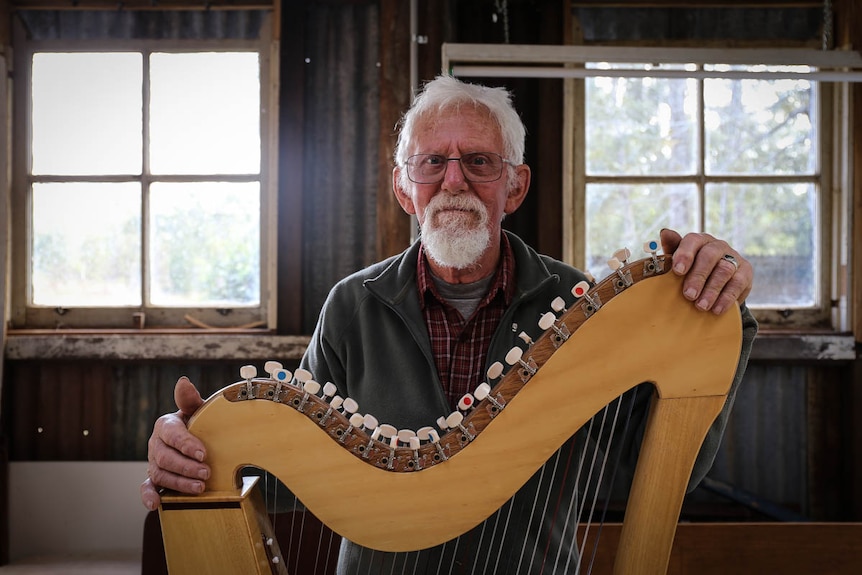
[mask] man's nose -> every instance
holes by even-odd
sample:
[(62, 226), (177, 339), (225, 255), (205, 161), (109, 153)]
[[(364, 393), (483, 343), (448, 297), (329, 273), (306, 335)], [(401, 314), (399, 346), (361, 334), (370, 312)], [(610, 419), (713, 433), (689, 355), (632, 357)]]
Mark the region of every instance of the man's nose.
[(444, 173), (443, 186), (451, 191), (466, 190), (466, 178), (459, 158), (447, 158), (446, 168)]

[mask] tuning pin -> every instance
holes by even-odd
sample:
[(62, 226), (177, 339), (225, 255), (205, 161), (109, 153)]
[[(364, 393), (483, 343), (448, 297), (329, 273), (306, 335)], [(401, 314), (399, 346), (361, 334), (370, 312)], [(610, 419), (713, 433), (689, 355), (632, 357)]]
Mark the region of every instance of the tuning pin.
[(339, 442), (343, 443), (350, 432), (355, 428), (361, 426), (364, 420), (363, 416), (357, 413), (353, 413), (348, 420), (348, 425), (344, 432), (340, 434), (339, 438)]
[(615, 282), (614, 285), (616, 293), (620, 292), (633, 284), (630, 272), (624, 271), (622, 262), (615, 257), (609, 260), (608, 263), (609, 267), (617, 274), (618, 278)]
[(479, 384), (474, 392), (474, 395), (477, 400), (481, 401), (487, 398), (488, 400), (498, 411), (504, 409), (504, 404), (497, 400), (491, 393), (491, 387), (486, 381)]
[(246, 399), (252, 399), (254, 395), (252, 380), (257, 374), (257, 368), (253, 365), (245, 365), (240, 368), (240, 375), (245, 381), (245, 387), (244, 394)]
[(369, 414), (365, 414), (362, 425), (364, 430), (370, 434), (370, 438), (365, 448), (362, 452), (362, 456), (367, 459), (370, 455), (374, 441), (377, 440), (381, 433), (378, 420), (373, 416)]
[(422, 441), (431, 442), (436, 448), (439, 458), (444, 461), (448, 459), (443, 448), (439, 443), (440, 437), (436, 430), (432, 427), (428, 426), (427, 427), (423, 427), (417, 430), (417, 437)]
[(419, 455), (419, 451), (421, 444), (419, 438), (415, 435), (410, 437), (408, 442), (409, 446), (413, 453), (413, 457), (412, 466), (414, 470), (421, 470), (421, 464)]
[(474, 396), (470, 393), (466, 393), (459, 401), (458, 405), (458, 409), (464, 411), (468, 410), (474, 406), (475, 400)]
[(528, 345), (528, 346), (533, 345), (534, 341), (532, 339), (526, 332), (522, 331), (521, 331), (518, 337)]
[(574, 286), (571, 291), (575, 298), (579, 299), (583, 298), (587, 303), (581, 306), (585, 313), (586, 317), (590, 316), (602, 306), (598, 293), (591, 297), (589, 294), (590, 284), (586, 281), (581, 281)]
[(645, 252), (650, 254), (650, 261), (644, 263), (644, 275), (653, 275), (661, 268), (660, 263), (657, 257), (657, 252), (660, 246), (658, 242), (654, 240), (649, 241), (644, 243), (643, 248)]
[(320, 426), (324, 426), (327, 422), (332, 413), (339, 410), (344, 402), (344, 399), (338, 395), (334, 395), (329, 402), (329, 407), (327, 410), (318, 422)]
[(454, 411), (446, 419), (446, 424), (448, 428), (453, 430), (457, 427), (468, 440), (471, 441), (476, 437), (467, 428), (463, 426), (463, 421), (464, 417), (462, 413), (458, 411)]
[[(276, 387), (273, 396), (273, 401), (279, 402), (283, 384), (290, 382), (293, 374), (288, 370), (279, 367), (268, 372), (271, 378), (276, 382)], [(277, 362), (267, 362), (276, 364)]]
[(560, 327), (556, 325), (556, 316), (551, 312), (547, 312), (539, 319), (539, 327), (544, 331), (553, 330), (554, 334), (552, 338), (552, 342), (557, 349), (564, 341), (566, 341), (570, 335), (570, 333), (566, 325), (561, 323)]
[(321, 388), (320, 384), (313, 379), (309, 379), (303, 383), (302, 390), (303, 388), (303, 397), (296, 409), (300, 412), (304, 412), (304, 409), (311, 395), (317, 395)]
[(526, 363), (522, 358), (523, 351), (520, 347), (516, 346), (509, 351), (505, 357), (505, 361), (511, 366), (519, 363), (522, 368), (521, 373), (521, 377), (524, 382), (528, 381), (530, 377), (536, 373), (538, 369), (531, 357)]
[(397, 430), (395, 427), (388, 424), (382, 424), (380, 427), (380, 434), (384, 439), (388, 441), (390, 454), (386, 462), (387, 468), (391, 470), (394, 466), (395, 450), (397, 446)]

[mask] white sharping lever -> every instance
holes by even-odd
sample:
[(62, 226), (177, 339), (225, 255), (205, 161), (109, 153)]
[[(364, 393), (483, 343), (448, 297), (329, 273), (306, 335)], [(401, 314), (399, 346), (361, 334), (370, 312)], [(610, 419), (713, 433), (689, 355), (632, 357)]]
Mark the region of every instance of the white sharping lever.
[(362, 454), (363, 458), (369, 458), (374, 441), (377, 440), (380, 435), (379, 421), (370, 414), (365, 414), (363, 421), (363, 428), (370, 434), (370, 438)]
[(304, 412), (305, 407), (311, 395), (317, 395), (321, 388), (320, 384), (313, 379), (309, 379), (303, 383), (303, 397), (296, 409), (300, 412)]
[(363, 424), (364, 418), (361, 414), (353, 413), (350, 417), (348, 421), (348, 426), (340, 436), (339, 438), (339, 442), (343, 443), (348, 435), (354, 428), (359, 427)]
[(423, 441), (430, 441), (435, 447), (440, 458), (444, 461), (448, 459), (443, 448), (439, 443), (440, 437), (436, 430), (433, 427), (427, 426), (417, 430), (417, 437)]
[(474, 406), (475, 400), (474, 395), (467, 393), (459, 400), (458, 407), (460, 410), (464, 411), (468, 410)]
[[(474, 392), (474, 395), (477, 400), (481, 401), (487, 398), (488, 400), (498, 411), (504, 408), (505, 404), (497, 400), (491, 393), (491, 387), (486, 381), (479, 384)], [(490, 416), (494, 417), (495, 413), (492, 411)]]
[(335, 395), (329, 402), (329, 407), (320, 420), (318, 425), (324, 426), (327, 422), (333, 411), (339, 410), (344, 402), (344, 400), (340, 395)]
[(522, 359), (523, 351), (520, 347), (516, 346), (509, 351), (505, 357), (505, 361), (511, 366), (518, 364), (522, 367), (520, 374), (521, 378), (525, 383), (539, 370), (532, 358), (529, 358), (527, 362)]
[(600, 308), (602, 304), (598, 294), (591, 296), (589, 294), (590, 284), (586, 281), (581, 281), (574, 286), (571, 291), (575, 298), (579, 299), (583, 298), (586, 302), (582, 307), (586, 317), (590, 317), (594, 313)]
[(608, 262), (608, 266), (617, 274), (618, 280), (613, 284), (617, 293), (632, 285), (633, 281), (630, 272), (625, 271), (622, 262), (616, 258), (611, 258)]
[(253, 365), (245, 365), (240, 368), (240, 376), (245, 380), (246, 386), (246, 399), (253, 399), (253, 389), (252, 380), (257, 374), (257, 368)]
[(389, 424), (383, 424), (379, 426), (380, 434), (385, 440), (388, 440), (390, 453), (386, 463), (388, 469), (392, 469), (394, 466), (395, 452), (395, 448), (397, 445), (397, 429), (393, 426)]
[(649, 253), (651, 261), (649, 262), (645, 262), (644, 269), (644, 275), (651, 275), (657, 273), (661, 267), (657, 257), (657, 252), (660, 246), (656, 240), (651, 240), (644, 243), (643, 248), (644, 252)]
[(552, 338), (552, 342), (555, 348), (557, 348), (570, 337), (570, 333), (567, 327), (564, 323), (557, 327), (556, 320), (557, 318), (553, 312), (546, 312), (540, 319), (538, 325), (544, 331), (553, 330), (554, 334)]
[(283, 385), (290, 382), (293, 374), (288, 370), (287, 370), (280, 367), (270, 372), (271, 377), (276, 383), (276, 388), (273, 399), (274, 401), (279, 402)]
[(501, 362), (495, 362), (487, 369), (487, 375), (490, 380), (494, 380), (500, 377), (502, 374), (504, 367)]
[(469, 441), (475, 440), (475, 435), (468, 430), (463, 424), (464, 415), (456, 410), (445, 419), (446, 425), (449, 429), (454, 429), (457, 427)]

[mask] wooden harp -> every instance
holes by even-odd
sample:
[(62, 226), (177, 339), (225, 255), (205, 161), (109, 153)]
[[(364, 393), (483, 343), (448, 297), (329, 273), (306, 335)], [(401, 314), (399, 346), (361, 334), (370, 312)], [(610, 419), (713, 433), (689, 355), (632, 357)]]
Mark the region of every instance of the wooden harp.
[[(164, 495), (160, 512), (168, 566), (172, 575), (203, 572), (286, 573), (266, 544), (268, 527), (256, 491), (240, 484), (239, 469), (248, 465), (265, 469), (279, 478), (317, 518), (338, 534), (366, 547), (383, 551), (417, 550), (437, 545), (465, 533), (495, 512), (593, 415), (624, 392), (643, 382), (652, 382), (655, 388), (615, 559), (615, 573), (665, 574), (686, 486), (705, 435), (725, 403), (739, 361), (742, 336), (739, 309), (718, 316), (699, 310), (682, 296), (682, 279), (669, 272), (670, 256), (654, 255), (622, 266), (578, 299), (528, 348), (456, 429), (415, 449), (376, 442), (323, 399), (295, 385), (282, 385), (270, 378), (250, 378), (227, 387), (211, 396), (188, 424), (193, 433), (206, 442), (212, 473), (207, 492), (199, 496)], [(440, 509), (451, 485), (459, 485), (459, 498), (471, 504)], [(577, 388), (572, 387), (571, 373), (578, 373)], [(225, 515), (237, 517), (228, 528)], [(218, 542), (225, 533), (230, 545)]]

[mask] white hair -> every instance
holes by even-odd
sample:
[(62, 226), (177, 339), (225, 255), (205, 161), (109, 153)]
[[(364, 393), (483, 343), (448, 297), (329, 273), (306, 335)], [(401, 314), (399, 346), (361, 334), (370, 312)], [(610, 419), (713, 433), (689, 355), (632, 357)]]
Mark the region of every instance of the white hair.
[(503, 143), (503, 156), (515, 164), (523, 164), (526, 132), (523, 122), (513, 106), (510, 92), (503, 88), (497, 88), (464, 82), (449, 75), (441, 75), (426, 84), (400, 122), (401, 127), (394, 154), (395, 164), (401, 169), (400, 182), (404, 189), (409, 189), (409, 182), (404, 167), (409, 156), (416, 127), (421, 119), (452, 110), (457, 111), (461, 106), (469, 105), (487, 110), (491, 118), (499, 128)]

